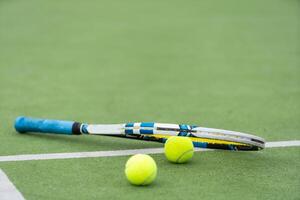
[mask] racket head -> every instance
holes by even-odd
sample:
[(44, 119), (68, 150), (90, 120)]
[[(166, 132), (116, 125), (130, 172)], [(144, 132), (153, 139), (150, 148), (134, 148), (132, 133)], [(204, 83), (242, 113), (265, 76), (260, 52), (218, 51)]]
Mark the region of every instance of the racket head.
[(189, 137), (192, 141), (195, 147), (216, 149), (220, 149), (242, 151), (254, 151), (264, 149), (265, 142), (262, 138), (249, 134), (233, 131), (218, 129), (209, 128), (194, 126), (173, 124), (157, 123), (147, 123), (142, 123), (113, 124), (107, 125), (98, 125), (94, 124), (87, 125), (88, 134), (102, 135), (115, 136), (119, 136), (134, 139), (139, 139), (143, 140), (160, 142), (164, 143), (169, 137), (174, 136), (180, 136)]

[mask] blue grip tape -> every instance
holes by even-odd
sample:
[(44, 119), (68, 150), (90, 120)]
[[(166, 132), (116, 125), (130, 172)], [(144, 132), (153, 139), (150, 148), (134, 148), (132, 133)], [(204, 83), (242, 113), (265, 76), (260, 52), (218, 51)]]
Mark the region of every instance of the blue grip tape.
[(25, 117), (22, 116), (15, 119), (15, 128), (19, 133), (34, 132), (50, 133), (61, 134), (66, 134), (70, 135), (72, 134), (72, 130), (73, 124), (76, 122), (70, 121), (63, 121), (57, 120), (41, 119)]

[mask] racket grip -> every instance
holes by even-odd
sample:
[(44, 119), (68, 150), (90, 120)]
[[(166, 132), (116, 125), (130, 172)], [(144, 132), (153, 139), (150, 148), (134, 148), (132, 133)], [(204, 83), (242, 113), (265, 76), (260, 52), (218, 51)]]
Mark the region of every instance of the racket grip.
[(70, 121), (52, 120), (46, 119), (33, 118), (21, 116), (16, 118), (15, 123), (15, 129), (20, 133), (33, 132), (48, 133), (63, 134), (70, 135), (74, 134), (77, 135), (81, 134), (80, 129), (81, 123)]

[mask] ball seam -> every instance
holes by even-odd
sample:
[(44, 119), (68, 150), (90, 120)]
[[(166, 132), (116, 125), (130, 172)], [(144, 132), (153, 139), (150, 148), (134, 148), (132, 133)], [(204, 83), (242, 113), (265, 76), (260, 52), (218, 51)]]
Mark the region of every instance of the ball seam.
[(141, 185), (144, 185), (155, 173), (155, 171), (153, 171), (143, 182)]
[(183, 156), (191, 151), (193, 151), (193, 149), (189, 149), (191, 150), (188, 150), (179, 156), (176, 161), (178, 164), (179, 161)]

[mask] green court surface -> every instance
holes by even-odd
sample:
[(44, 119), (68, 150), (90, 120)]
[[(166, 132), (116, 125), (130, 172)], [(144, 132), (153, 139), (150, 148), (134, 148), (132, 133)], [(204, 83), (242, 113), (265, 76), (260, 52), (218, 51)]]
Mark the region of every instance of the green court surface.
[[(27, 154), (56, 153), (155, 148), (164, 146), (158, 143), (97, 136), (63, 136), (59, 135), (19, 134), (13, 129), (14, 119), (20, 115), (95, 123), (118, 123), (146, 121), (182, 123), (247, 132), (263, 137), (268, 141), (300, 140), (300, 2), (296, 0), (264, 0), (242, 1), (235, 0), (147, 1), (130, 0), (126, 1), (72, 1), (2, 0), (0, 6), (0, 156)], [(180, 165), (169, 164), (161, 153), (153, 156), (158, 166), (158, 178), (150, 187), (134, 187), (127, 182), (124, 175), (124, 166), (129, 156), (34, 161), (0, 162), (1, 168), (27, 200), (42, 199), (230, 199), (300, 199), (300, 147), (267, 148), (259, 152), (233, 152), (225, 151), (197, 152), (191, 163)]]

